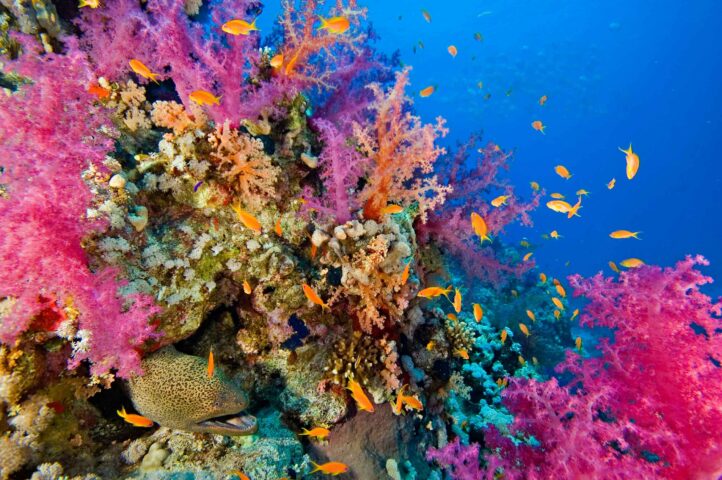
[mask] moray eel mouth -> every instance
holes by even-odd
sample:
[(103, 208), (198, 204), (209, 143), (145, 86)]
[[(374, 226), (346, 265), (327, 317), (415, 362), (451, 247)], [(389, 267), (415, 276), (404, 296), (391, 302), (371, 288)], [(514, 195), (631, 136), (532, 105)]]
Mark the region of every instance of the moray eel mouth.
[(256, 417), (240, 412), (212, 417), (201, 421), (196, 424), (199, 430), (207, 432), (225, 435), (249, 435), (254, 434), (258, 429)]

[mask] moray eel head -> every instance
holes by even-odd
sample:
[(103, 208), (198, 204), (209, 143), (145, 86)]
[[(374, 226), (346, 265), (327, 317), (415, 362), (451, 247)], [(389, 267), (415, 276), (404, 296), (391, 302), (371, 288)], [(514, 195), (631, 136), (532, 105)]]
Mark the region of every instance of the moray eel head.
[(213, 377), (207, 378), (207, 363), (205, 359), (180, 353), (170, 345), (150, 355), (142, 361), (143, 375), (131, 378), (128, 382), (128, 388), (131, 399), (138, 412), (165, 427), (195, 432), (229, 435), (249, 435), (257, 432), (257, 423), (255, 417), (242, 413), (248, 404), (248, 397), (227, 379), (220, 369), (215, 370)]

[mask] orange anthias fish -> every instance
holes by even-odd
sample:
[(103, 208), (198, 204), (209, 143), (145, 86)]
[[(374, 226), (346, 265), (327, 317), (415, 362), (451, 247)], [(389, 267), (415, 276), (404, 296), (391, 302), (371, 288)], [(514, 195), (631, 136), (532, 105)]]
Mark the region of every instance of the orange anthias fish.
[(112, 91), (97, 84), (93, 84), (88, 87), (87, 92), (95, 96), (99, 99), (106, 99), (110, 97), (111, 92)]
[(519, 323), (519, 328), (522, 333), (527, 337), (529, 337), (531, 334), (527, 326), (523, 323)]
[(509, 197), (508, 195), (500, 195), (492, 200), (491, 203), (492, 206), (497, 208), (503, 205), (506, 205)]
[(539, 278), (542, 283), (546, 283), (547, 279), (547, 278), (546, 274), (542, 272), (542, 273), (539, 274)]
[(304, 428), (302, 432), (298, 435), (305, 436), (313, 437), (318, 440), (322, 440), (328, 437), (330, 430), (324, 427), (316, 427), (310, 430)]
[(500, 334), (500, 339), (502, 344), (504, 344), (508, 336), (508, 333), (506, 329), (503, 329)]
[(283, 235), (283, 232), (280, 218), (278, 218), (274, 226), (274, 231), (279, 237)]
[(541, 132), (543, 134), (545, 134), (545, 130), (546, 126), (539, 120), (534, 120), (531, 124), (534, 130)]
[(483, 310), (481, 306), (477, 303), (473, 304), (473, 312), (475, 320), (478, 323), (482, 320), (483, 316)]
[(550, 234), (550, 236), (552, 239), (556, 239), (563, 238), (558, 232), (557, 230), (553, 230)]
[(575, 309), (573, 312), (573, 313), (570, 320), (574, 320), (578, 315), (579, 313), (579, 309)]
[(641, 240), (638, 236), (641, 232), (634, 232), (626, 230), (617, 230), (612, 232), (611, 232), (609, 236), (614, 239), (624, 239), (633, 238)]
[(303, 291), (307, 299), (313, 303), (322, 307), (322, 310), (330, 310), (330, 306), (322, 300), (312, 287), (305, 283), (303, 283), (302, 286)]
[(552, 301), (553, 303), (558, 309), (563, 311), (564, 310), (564, 306), (562, 302), (559, 298), (555, 297), (552, 297)]
[(189, 93), (189, 99), (195, 103), (199, 105), (219, 105), (221, 96), (217, 97), (208, 91), (202, 90), (197, 90)]
[(374, 405), (365, 393), (363, 389), (359, 383), (352, 379), (349, 381), (349, 385), (348, 389), (351, 391), (351, 396), (356, 402), (358, 409), (366, 411), (370, 413), (374, 413)]
[(521, 366), (524, 366), (526, 362), (522, 355), (518, 355), (518, 360)]
[(144, 78), (149, 79), (156, 83), (158, 83), (156, 79), (157, 73), (152, 73), (150, 69), (140, 61), (136, 59), (131, 59), (129, 62), (130, 67), (136, 74)]
[(448, 293), (451, 293), (452, 287), (450, 286), (445, 289), (441, 287), (429, 287), (424, 289), (420, 291), (417, 295), (419, 297), (430, 299), (438, 296), (443, 295), (448, 297)]
[(455, 294), (453, 302), (453, 306), (456, 313), (460, 313), (460, 312), (462, 308), (462, 295), (458, 288), (455, 289)]
[(619, 148), (620, 151), (626, 154), (626, 175), (629, 180), (633, 179), (637, 172), (639, 168), (640, 160), (638, 155), (633, 152), (631, 142), (627, 150), (625, 150), (620, 147)]
[(576, 337), (575, 342), (576, 347), (579, 352), (583, 351), (582, 350), (582, 338), (580, 337)]
[(565, 166), (561, 165), (558, 165), (554, 167), (554, 169), (555, 173), (566, 180), (569, 180), (572, 176), (569, 171)]
[(533, 252), (529, 252), (523, 256), (523, 261), (525, 262), (529, 260), (533, 254)]
[(591, 193), (590, 192), (584, 189), (580, 189), (576, 191), (576, 195), (579, 196), (587, 196)]
[(628, 268), (636, 268), (645, 264), (644, 263), (643, 261), (637, 258), (627, 258), (629, 259), (622, 260), (620, 263), (623, 267)]
[(454, 58), (457, 56), (458, 52), (457, 47), (453, 45), (449, 45), (447, 49), (448, 53)]
[(534, 322), (536, 321), (535, 315), (532, 311), (527, 309), (526, 312), (527, 316)]
[(339, 16), (334, 17), (327, 19), (319, 15), (319, 18), (321, 22), (321, 26), (317, 30), (325, 30), (332, 34), (342, 34), (346, 32), (350, 27), (350, 22), (347, 18)]
[(250, 478), (239, 470), (234, 470), (229, 473), (236, 476), (240, 479), (238, 480), (250, 480)]
[(212, 378), (214, 373), (215, 368), (214, 363), (214, 358), (212, 350), (210, 350), (209, 353), (208, 361), (207, 374), (208, 378)]
[(565, 198), (565, 196), (563, 194), (554, 192), (556, 193), (551, 193), (550, 196), (554, 199), (558, 199), (560, 200)]
[[(415, 396), (411, 396), (401, 395), (402, 399), (402, 402), (414, 410), (419, 411), (423, 410), (423, 405), (421, 401), (417, 398)], [(467, 358), (468, 360), (468, 353)]]
[(262, 230), (260, 222), (254, 216), (242, 209), (238, 203), (230, 205), (231, 207), (236, 213), (239, 219), (244, 226), (257, 233), (261, 233)]
[(616, 179), (614, 178), (612, 178), (606, 185), (609, 190), (613, 189), (615, 187)]
[(542, 106), (545, 104), (548, 98), (547, 95), (543, 95), (539, 100), (539, 105)]
[(292, 74), (297, 63), (302, 50), (302, 48), (298, 48), (287, 64), (284, 71), (287, 76)]
[(121, 410), (117, 411), (117, 414), (127, 422), (134, 426), (139, 427), (151, 427), (155, 424), (153, 421), (143, 416), (136, 414), (128, 414), (123, 406)]
[(402, 271), (401, 274), (401, 285), (406, 285), (406, 282), (410, 281), (409, 280), (409, 272), (411, 269), (411, 262), (410, 262), (405, 265), (403, 273)]
[(100, 5), (100, 1), (98, 0), (80, 0), (79, 4), (79, 8), (88, 7), (94, 9), (99, 7)]
[(559, 310), (554, 310), (554, 316), (556, 320), (559, 320), (561, 315), (561, 311)]
[(532, 181), (531, 180), (530, 185), (533, 191), (538, 191), (540, 190), (540, 186), (538, 182), (534, 181)]
[(270, 62), (271, 68), (280, 68), (283, 64), (283, 55), (282, 53), (278, 53), (272, 57)]
[(346, 464), (339, 462), (327, 462), (320, 465), (314, 462), (310, 462), (315, 468), (310, 473), (320, 472), (326, 474), (335, 476), (348, 471), (348, 467)]
[(223, 32), (233, 35), (248, 35), (254, 31), (260, 31), (256, 26), (256, 19), (253, 20), (253, 22), (249, 23), (247, 21), (240, 19), (233, 19), (223, 24), (221, 28)]
[(397, 396), (396, 402), (391, 404), (392, 411), (395, 415), (399, 415), (403, 413), (402, 406), (403, 408), (403, 391), (407, 386), (405, 383), (399, 390)]
[(615, 262), (611, 261), (609, 261), (608, 264), (611, 269), (616, 273), (620, 273), (620, 271)]
[(566, 292), (564, 288), (561, 284), (558, 284), (554, 286), (558, 294), (563, 298), (567, 297), (566, 296)]
[(421, 11), (423, 16), (426, 21), (426, 22), (430, 23), (431, 21), (431, 16), (429, 12), (427, 10), (423, 9)]
[(456, 355), (465, 360), (469, 360), (469, 358), (470, 358), (467, 350), (465, 349), (459, 349), (454, 352)]
[(248, 295), (250, 295), (252, 292), (252, 288), (248, 280), (244, 280), (242, 285), (244, 293)]
[(458, 318), (455, 314), (451, 313), (448, 313), (447, 316), (447, 318), (457, 323), (458, 323)]
[(548, 208), (556, 212), (563, 213), (567, 213), (573, 208), (568, 202), (561, 200), (552, 200), (546, 203), (546, 205)]
[(405, 208), (399, 205), (390, 204), (382, 208), (380, 212), (383, 215), (393, 214), (397, 214), (403, 212)]
[(481, 240), (483, 245), (484, 240), (492, 241), (488, 234), (488, 228), (486, 223), (482, 217), (478, 214), (476, 212), (472, 212), (470, 216), (471, 222), (472, 227), (474, 232)]
[(435, 87), (433, 86), (428, 86), (420, 91), (419, 94), (422, 98), (430, 97), (428, 96), (432, 95), (435, 91)]
[(579, 196), (577, 202), (570, 209), (567, 213), (567, 218), (573, 218), (571, 217), (576, 216), (580, 217), (579, 213), (578, 215), (578, 210), (582, 208), (581, 205), (581, 196)]

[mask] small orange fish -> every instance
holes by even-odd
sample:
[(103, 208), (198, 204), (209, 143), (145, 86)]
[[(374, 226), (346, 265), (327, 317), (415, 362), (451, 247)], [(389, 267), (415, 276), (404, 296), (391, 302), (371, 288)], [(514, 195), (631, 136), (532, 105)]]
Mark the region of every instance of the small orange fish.
[(560, 285), (561, 284), (559, 280), (557, 278), (553, 278), (552, 281), (552, 282), (556, 287), (556, 285)]
[(539, 102), (538, 102), (540, 106), (544, 106), (548, 98), (547, 95), (542, 95), (544, 96), (540, 97)]
[(606, 185), (609, 190), (613, 189), (615, 187), (616, 179), (614, 178), (612, 178)]
[(620, 263), (623, 267), (628, 268), (636, 268), (645, 264), (644, 263), (643, 261), (637, 258), (627, 258), (629, 259), (622, 260)]
[(547, 279), (547, 276), (543, 272), (539, 274), (540, 281), (543, 283), (546, 283)]
[(563, 311), (564, 310), (564, 306), (562, 302), (559, 298), (555, 297), (552, 297), (552, 302), (558, 309)]
[(498, 378), (496, 382), (496, 384), (500, 387), (502, 387), (503, 383), (502, 379), (500, 378)]
[(110, 98), (111, 90), (105, 88), (97, 84), (93, 84), (88, 87), (87, 92), (95, 96), (99, 99), (105, 99)]
[(156, 79), (157, 73), (152, 73), (150, 69), (140, 61), (136, 59), (131, 59), (129, 62), (131, 69), (138, 75), (144, 78), (149, 79), (156, 83), (158, 83)]
[(567, 213), (573, 208), (568, 202), (561, 200), (553, 200), (548, 202), (547, 202), (546, 206), (550, 209), (556, 212), (563, 213)]
[(448, 313), (447, 316), (447, 318), (455, 322), (456, 323), (458, 323), (458, 318), (455, 314), (451, 313)]
[(279, 235), (279, 237), (283, 235), (283, 232), (280, 218), (279, 217), (276, 221), (274, 228), (274, 232), (275, 232), (278, 237)]
[(128, 414), (123, 406), (120, 410), (116, 413), (127, 422), (134, 426), (139, 427), (151, 427), (155, 424), (153, 421), (143, 416), (136, 414)]
[(453, 306), (456, 313), (460, 312), (462, 308), (462, 295), (458, 288), (455, 289), (455, 294), (453, 302)]
[(483, 316), (483, 310), (481, 306), (477, 303), (473, 304), (473, 312), (475, 320), (478, 323), (482, 320)]
[(448, 53), (454, 58), (457, 56), (458, 52), (457, 47), (453, 45), (449, 45), (447, 49)]
[(419, 94), (422, 98), (430, 97), (428, 96), (432, 95), (435, 91), (435, 87), (433, 86), (428, 86), (420, 91)]
[(310, 473), (320, 472), (326, 474), (335, 476), (348, 471), (348, 467), (346, 464), (339, 462), (327, 462), (320, 465), (314, 462), (311, 462), (314, 468)]
[(209, 353), (208, 361), (207, 374), (208, 378), (212, 378), (214, 373), (215, 366), (214, 365), (214, 358), (212, 350), (210, 350)]
[(302, 48), (300, 48), (296, 50), (296, 51), (288, 63), (287, 63), (284, 71), (287, 76), (291, 75), (293, 73), (294, 69), (299, 57), (302, 50)]
[(530, 243), (525, 239), (521, 241), (520, 242), (520, 246), (525, 247), (523, 248), (528, 248), (530, 247)]
[[(403, 413), (402, 406), (403, 408), (403, 392), (407, 385), (405, 384), (398, 390), (396, 402), (391, 404), (392, 411), (395, 415), (399, 415)], [(428, 350), (428, 345), (427, 348)]]
[(322, 440), (328, 437), (330, 430), (324, 427), (316, 427), (310, 430), (304, 428), (302, 432), (298, 435), (305, 436), (313, 437), (318, 440)]
[(523, 260), (525, 262), (529, 260), (533, 254), (533, 252), (528, 252), (528, 253), (524, 255)]
[(403, 212), (404, 210), (403, 206), (391, 204), (384, 207), (382, 208), (380, 212), (383, 215), (393, 214), (397, 214)]
[(634, 232), (627, 230), (617, 230), (612, 232), (611, 232), (609, 236), (614, 239), (624, 239), (633, 238), (641, 240), (638, 236), (641, 232)]
[(639, 168), (640, 162), (639, 156), (633, 152), (631, 142), (627, 150), (625, 150), (620, 147), (618, 147), (621, 152), (625, 153), (626, 157), (626, 175), (629, 180), (633, 179), (637, 172)]
[(410, 262), (408, 263), (407, 263), (402, 273), (401, 278), (401, 285), (405, 285), (407, 282), (409, 277), (411, 262)]
[(197, 90), (189, 93), (189, 99), (195, 103), (199, 105), (220, 105), (220, 97), (216, 97), (211, 93), (207, 91), (203, 90)]
[(284, 55), (281, 53), (274, 55), (270, 60), (270, 66), (275, 69), (276, 69), (280, 68), (283, 64), (284, 60)]
[(558, 165), (554, 167), (554, 169), (555, 173), (561, 177), (566, 180), (569, 180), (572, 176), (569, 171), (565, 166), (561, 165)]
[(554, 231), (550, 232), (550, 237), (554, 239), (564, 238), (557, 232), (559, 231), (556, 230), (552, 230)]
[(522, 355), (518, 355), (518, 360), (519, 362), (522, 367), (525, 366), (526, 362)]
[(431, 21), (431, 16), (429, 12), (427, 10), (423, 9), (421, 11), (424, 18), (426, 22), (430, 23)]
[(249, 35), (253, 31), (260, 31), (256, 26), (256, 18), (250, 23), (244, 20), (240, 19), (234, 19), (225, 23), (221, 26), (221, 30), (226, 33), (233, 35)]
[(261, 233), (262, 230), (260, 222), (254, 216), (242, 209), (238, 203), (230, 205), (231, 207), (236, 213), (239, 219), (244, 226), (249, 229), (257, 233)]
[[(80, 0), (79, 3), (79, 8), (88, 7), (94, 9), (98, 8), (100, 5), (100, 1), (98, 0)], [(36, 3), (32, 1), (33, 5)]]
[[(402, 400), (404, 404), (405, 404), (414, 410), (419, 411), (423, 410), (423, 405), (420, 400), (414, 396), (408, 396), (402, 395)], [(467, 354), (467, 358), (468, 360), (468, 356)]]
[(611, 269), (616, 273), (620, 273), (620, 271), (615, 262), (611, 261), (609, 261), (608, 264), (610, 268)]
[(492, 206), (497, 208), (503, 205), (506, 205), (509, 197), (508, 195), (502, 195), (495, 198), (490, 202)]
[(575, 342), (576, 347), (579, 352), (581, 353), (582, 349), (582, 338), (580, 337), (576, 337)]
[(582, 208), (581, 205), (581, 196), (579, 196), (577, 202), (570, 209), (567, 213), (567, 218), (571, 218), (574, 216), (580, 217), (579, 213), (578, 215), (578, 210)]
[(530, 185), (533, 191), (538, 191), (540, 190), (540, 186), (538, 182), (534, 181), (532, 181), (531, 180)]
[(252, 288), (248, 280), (244, 280), (242, 285), (244, 293), (248, 295), (250, 295), (252, 292)]
[(448, 292), (450, 294), (452, 287), (450, 286), (445, 289), (441, 287), (429, 287), (424, 289), (420, 291), (416, 296), (429, 299), (443, 295), (448, 298)]
[(359, 383), (352, 379), (349, 381), (349, 385), (348, 390), (350, 390), (352, 398), (356, 401), (357, 407), (361, 410), (363, 410), (373, 414), (374, 410), (374, 405), (365, 393), (363, 389)]
[(303, 291), (307, 299), (313, 303), (322, 307), (322, 310), (330, 310), (330, 306), (321, 299), (312, 287), (305, 283), (303, 283), (302, 286)]
[(545, 129), (546, 127), (540, 120), (536, 120), (532, 122), (531, 126), (532, 126), (534, 130), (541, 132), (543, 134), (545, 134)]
[(240, 479), (238, 480), (250, 480), (250, 478), (239, 470), (234, 470), (229, 473), (236, 476)]
[(508, 333), (506, 329), (503, 329), (500, 334), (500, 337), (502, 345), (504, 344), (508, 336)]
[(534, 322), (536, 321), (536, 318), (534, 312), (528, 309), (526, 311), (527, 316)]
[(561, 314), (560, 310), (554, 310), (554, 316), (556, 320), (559, 320), (561, 315)]
[(579, 313), (579, 309), (575, 309), (573, 312), (573, 313), (570, 320), (572, 320), (572, 321), (577, 317)]
[(467, 350), (465, 349), (459, 349), (455, 351), (455, 353), (456, 355), (465, 360), (469, 360), (469, 355)]
[(318, 248), (317, 245), (313, 244), (312, 243), (310, 250), (310, 255), (312, 259), (315, 259), (317, 252)]
[(327, 19), (319, 15), (319, 18), (321, 22), (321, 26), (317, 30), (322, 30), (324, 29), (328, 32), (332, 34), (342, 34), (346, 32), (350, 27), (350, 23), (349, 19), (344, 17), (338, 16)]
[(590, 192), (584, 189), (578, 189), (575, 194), (578, 196), (587, 196), (591, 193)]
[(519, 328), (522, 333), (527, 337), (529, 337), (531, 334), (527, 326), (523, 323), (519, 323)]
[(470, 216), (471, 220), (471, 224), (474, 232), (481, 240), (482, 245), (485, 240), (492, 241), (488, 234), (488, 228), (486, 223), (482, 217), (478, 214), (476, 212), (472, 212)]
[(532, 359), (532, 363), (536, 366), (538, 366), (539, 365), (539, 361), (538, 361), (537, 357), (533, 356)]
[(432, 340), (428, 342), (426, 346), (427, 351), (432, 351), (436, 344), (436, 342)]
[(551, 193), (550, 195), (552, 198), (561, 200), (565, 198), (565, 197), (563, 194), (554, 192), (556, 193)]
[(557, 292), (562, 298), (566, 297), (566, 292), (564, 288), (561, 284), (554, 285)]

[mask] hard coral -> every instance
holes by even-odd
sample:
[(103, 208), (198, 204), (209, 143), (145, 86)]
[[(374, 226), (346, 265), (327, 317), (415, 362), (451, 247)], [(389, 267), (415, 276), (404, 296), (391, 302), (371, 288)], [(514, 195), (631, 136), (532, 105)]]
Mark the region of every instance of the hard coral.
[(360, 152), (371, 160), (368, 176), (368, 183), (358, 196), (364, 204), (364, 218), (380, 220), (381, 210), (390, 202), (397, 202), (405, 206), (416, 203), (422, 223), (426, 222), (429, 212), (443, 203), (446, 197), (454, 188), (440, 184), (436, 175), (431, 175), (436, 159), (446, 151), (435, 145), (435, 139), (448, 133), (440, 116), (435, 124), (422, 125), (421, 120), (406, 110), (409, 101), (405, 96), (405, 89), (408, 84), (409, 67), (397, 74), (395, 85), (386, 93), (379, 84), (372, 84), (368, 87), (374, 92), (375, 102), (369, 107), (375, 120), (369, 124), (354, 123), (354, 140)]

